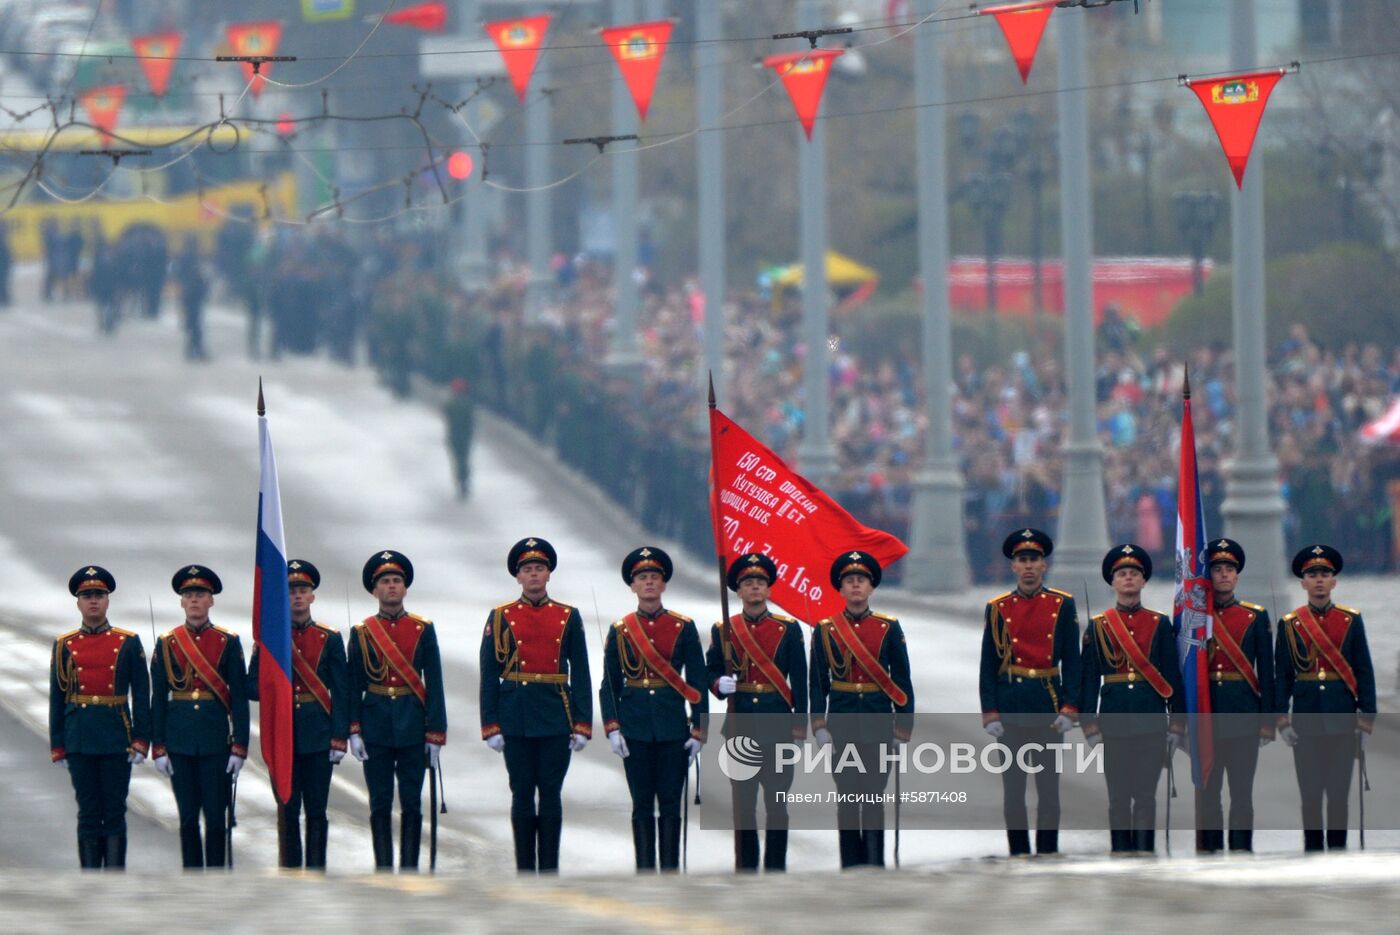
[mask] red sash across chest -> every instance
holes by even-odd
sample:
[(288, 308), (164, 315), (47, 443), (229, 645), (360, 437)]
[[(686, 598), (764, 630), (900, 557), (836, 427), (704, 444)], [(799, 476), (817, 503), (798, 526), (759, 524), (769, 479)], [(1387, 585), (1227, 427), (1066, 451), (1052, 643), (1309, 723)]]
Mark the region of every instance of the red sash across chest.
[[(852, 621), (850, 625), (862, 645), (871, 658), (878, 660), (883, 643), (889, 629), (889, 623), (872, 615), (868, 615), (857, 621)], [(865, 683), (875, 681), (857, 657), (856, 663), (850, 667), (849, 681), (855, 683)]]
[[(675, 647), (683, 628), (683, 623), (664, 612), (654, 619), (641, 614), (635, 615), (641, 631), (650, 642), (661, 659), (669, 662), (672, 658)], [(659, 674), (647, 667), (646, 677), (654, 678)]]
[(1029, 599), (1015, 592), (996, 602), (1011, 643), (1012, 664), (1028, 668), (1048, 669), (1054, 666), (1054, 628), (1064, 598), (1044, 590)]
[[(405, 668), (412, 667), (418, 643), (421, 638), (424, 626), (423, 622), (408, 614), (392, 619), (376, 617), (381, 632), (387, 635), (400, 656)], [(397, 666), (389, 665), (381, 682), (384, 686), (401, 687), (408, 684)], [(379, 635), (371, 627), (370, 634), (376, 646), (380, 643)]]
[(560, 658), (563, 637), (572, 609), (549, 600), (538, 606), (522, 601), (517, 601), (501, 611), (514, 640), (520, 671), (524, 673), (557, 673), (561, 671)]
[(67, 638), (64, 643), (76, 680), (72, 688), (72, 694), (112, 696), (116, 694), (115, 687), (117, 661), (128, 634), (111, 629), (98, 634), (92, 634), (81, 631)]
[[(315, 673), (328, 638), (328, 633), (315, 625), (300, 627), (293, 626), (292, 635), (295, 652), (300, 655), (311, 673)], [(311, 687), (302, 679), (299, 665), (294, 667), (294, 692), (301, 693), (311, 691)]]
[(210, 691), (228, 708), (230, 703), (228, 684), (217, 670), (230, 637), (210, 624), (197, 632), (186, 626), (178, 627), (170, 633), (166, 651), (172, 653), (187, 679), (186, 688), (192, 691)]
[(1254, 611), (1238, 603), (1215, 612), (1213, 626), (1214, 637), (1211, 647), (1208, 663), (1211, 676), (1234, 674), (1241, 675), (1257, 695), (1260, 690), (1256, 673), (1243, 649), (1248, 631), (1257, 615)]

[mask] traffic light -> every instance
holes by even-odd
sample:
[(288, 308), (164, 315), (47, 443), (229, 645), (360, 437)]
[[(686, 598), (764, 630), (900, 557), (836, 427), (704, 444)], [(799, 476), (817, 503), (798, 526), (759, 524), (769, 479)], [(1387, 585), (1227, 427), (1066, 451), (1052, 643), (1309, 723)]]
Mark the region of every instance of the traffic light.
[(464, 151), (456, 151), (451, 154), (447, 161), (447, 171), (449, 176), (455, 180), (461, 181), (470, 177), (474, 167), (474, 163), (470, 154)]
[(275, 126), (276, 130), (278, 134), (284, 137), (288, 136), (294, 132), (296, 124), (290, 112), (284, 112), (279, 114)]

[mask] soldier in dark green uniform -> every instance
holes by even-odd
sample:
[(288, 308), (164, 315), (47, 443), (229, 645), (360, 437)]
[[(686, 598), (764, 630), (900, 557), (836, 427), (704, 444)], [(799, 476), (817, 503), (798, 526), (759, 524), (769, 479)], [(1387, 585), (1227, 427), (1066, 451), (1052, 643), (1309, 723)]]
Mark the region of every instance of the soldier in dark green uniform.
[(706, 672), (704, 656), (694, 621), (662, 607), (662, 595), (673, 572), (673, 562), (665, 551), (651, 545), (631, 551), (622, 562), (622, 578), (637, 596), (639, 609), (613, 624), (606, 640), (600, 702), (605, 731), (614, 753), (621, 757), (632, 799), (632, 823), (637, 870), (656, 870), (658, 837), (661, 871), (675, 871), (680, 867), (681, 804), (688, 767), (702, 749), (707, 729)]
[[(350, 713), (349, 674), (343, 638), (336, 629), (312, 621), (311, 607), (322, 576), (310, 561), (295, 559), (288, 563), (288, 574), (293, 660), (293, 724), (294, 754), (291, 796), (281, 811), (282, 825), (280, 832), (282, 866), (292, 868), (304, 866), (310, 869), (325, 869), (328, 832), (327, 806), (333, 766), (339, 764), (346, 754)], [(259, 650), (256, 645), (250, 660), (247, 686), (250, 700), (259, 700)], [(305, 849), (303, 853), (299, 819), (304, 804), (306, 816)]]
[(771, 585), (777, 578), (777, 565), (766, 554), (750, 553), (734, 559), (727, 572), (727, 584), (742, 600), (741, 612), (713, 625), (706, 660), (710, 689), (715, 696), (727, 702), (727, 714), (722, 729), (723, 737), (746, 737), (758, 743), (759, 771), (749, 781), (731, 781), (736, 871), (757, 872), (760, 859), (757, 810), (758, 795), (762, 789), (766, 824), (762, 861), (764, 871), (785, 871), (789, 821), (786, 803), (777, 795), (790, 789), (795, 773), (777, 768), (777, 743), (805, 740), (807, 731), (808, 671), (801, 625), (793, 618), (773, 613), (766, 605)]
[(573, 753), (582, 751), (591, 737), (592, 693), (586, 642), (581, 617), (577, 608), (551, 600), (547, 583), (558, 562), (554, 546), (539, 537), (530, 537), (517, 542), (508, 553), (507, 569), (521, 587), (521, 598), (496, 607), (488, 617), (479, 652), (482, 737), (491, 749), (504, 754), (512, 796), (511, 815), (517, 870), (522, 873), (557, 873), (563, 820), (562, 787)]
[[(188, 565), (172, 578), (172, 589), (179, 594), (186, 621), (157, 640), (151, 662), (153, 750), (155, 768), (171, 780), (179, 812), (182, 859), (185, 868), (225, 866), (231, 789), (246, 759), (249, 734), (249, 707), (246, 693), (244, 656), (238, 634), (212, 624), (208, 614), (223, 586), (217, 574), (202, 565)], [(202, 841), (199, 819), (202, 811), (205, 821)]]
[(404, 610), (404, 598), (414, 579), (413, 565), (406, 556), (391, 549), (371, 555), (362, 572), (362, 586), (378, 600), (378, 612), (353, 627), (348, 656), (350, 691), (349, 748), (363, 764), (370, 801), (370, 821), (376, 870), (390, 870), (393, 866), (392, 813), (395, 784), (397, 780), (401, 815), (399, 868), (417, 870), (422, 835), (422, 791), (425, 771), (438, 768), (440, 749), (446, 743), (447, 719), (439, 647), (432, 621)]
[(1239, 575), (1245, 564), (1245, 552), (1239, 543), (1225, 537), (1208, 544), (1205, 552), (1213, 589), (1213, 635), (1207, 648), (1211, 711), (1212, 767), (1204, 788), (1196, 788), (1197, 851), (1212, 854), (1226, 849), (1222, 788), (1228, 779), (1230, 800), (1228, 845), (1231, 851), (1251, 851), (1254, 818), (1253, 787), (1259, 750), (1275, 738), (1274, 709), (1273, 642), (1268, 612), (1260, 605), (1239, 600), (1235, 593)]
[(127, 838), (126, 805), (132, 765), (139, 765), (149, 752), (152, 729), (150, 718), (150, 689), (144, 650), (137, 634), (112, 627), (107, 618), (110, 593), (116, 589), (115, 579), (105, 568), (88, 564), (70, 576), (69, 590), (76, 598), (82, 626), (55, 639), (51, 657), (49, 721), (51, 760), (69, 772), (78, 806), (77, 836), (80, 867), (87, 869), (124, 869)]
[(819, 621), (811, 650), (811, 712), (815, 738), (820, 745), (833, 745), (833, 764), (847, 759), (852, 746), (863, 770), (836, 768), (834, 776), (838, 792), (863, 797), (855, 802), (844, 801), (838, 805), (838, 837), (840, 866), (884, 866), (884, 807), (878, 800), (888, 784), (889, 772), (882, 759), (882, 748), (906, 743), (912, 734), (915, 700), (905, 635), (897, 618), (869, 610), (870, 596), (882, 580), (882, 568), (874, 556), (859, 549), (839, 554), (830, 568), (830, 581), (847, 602), (842, 614)]
[(1111, 548), (1102, 562), (1102, 576), (1115, 592), (1116, 606), (1093, 618), (1085, 632), (1082, 655), (1081, 722), (1089, 744), (1105, 743), (1104, 770), (1108, 792), (1112, 855), (1152, 854), (1155, 850), (1156, 791), (1161, 774), (1170, 756), (1182, 747), (1186, 726), (1184, 690), (1171, 618), (1141, 607), (1141, 591), (1153, 572), (1149, 553), (1132, 543)]
[(1375, 676), (1361, 613), (1332, 603), (1331, 595), (1344, 562), (1340, 551), (1318, 543), (1300, 550), (1292, 561), (1292, 571), (1301, 581), (1308, 600), (1280, 621), (1275, 657), (1277, 711), (1280, 737), (1292, 748), (1300, 792), (1305, 852), (1347, 847), (1348, 800), (1354, 760), (1363, 753), (1377, 710)]
[[(984, 730), (1015, 753), (1027, 744), (1040, 744), (1039, 751), (1024, 758), (1034, 770), (1038, 806), (1035, 853), (1042, 855), (1058, 854), (1058, 829), (1060, 817), (1059, 776), (1048, 749), (1073, 727), (1079, 712), (1080, 660), (1078, 619), (1072, 593), (1044, 586), (1048, 559), (1054, 548), (1050, 535), (1029, 527), (1006, 536), (1002, 550), (1016, 579), (1016, 588), (986, 603), (979, 681)], [(1025, 857), (1031, 853), (1026, 795), (1027, 777), (1018, 756), (1002, 775), (1004, 815), (1011, 857)]]

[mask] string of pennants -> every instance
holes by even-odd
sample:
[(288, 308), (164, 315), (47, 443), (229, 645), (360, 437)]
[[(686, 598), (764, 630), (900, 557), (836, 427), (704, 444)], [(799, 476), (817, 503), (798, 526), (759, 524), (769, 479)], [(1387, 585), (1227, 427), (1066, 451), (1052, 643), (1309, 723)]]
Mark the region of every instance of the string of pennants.
[[(1197, 78), (1179, 75), (1179, 84), (1192, 90), (1201, 102), (1216, 133), (1237, 186), (1241, 187), (1257, 132), (1272, 91), (1282, 77), (1298, 66), (1294, 62), (1291, 68)], [(599, 31), (633, 99), (640, 119), (645, 122), (675, 22), (668, 19), (603, 28)], [(761, 62), (781, 79), (806, 138), (810, 141), (833, 63), (845, 50), (816, 48), (809, 51), (772, 55)], [(517, 97), (523, 105), (541, 52), (546, 49), (553, 16), (548, 13), (486, 22), (482, 27), (498, 51)], [(1002, 31), (1023, 84), (1028, 82), (1048, 21), (1061, 0), (1030, 0), (980, 8), (976, 13), (993, 17)], [(175, 31), (133, 37), (132, 47), (155, 97), (164, 96), (183, 38)], [(225, 37), (235, 55), (246, 58), (275, 57), (283, 32), (279, 20), (228, 24)], [(95, 87), (79, 94), (79, 102), (104, 137), (114, 133), (125, 97), (122, 85)], [(428, 31), (439, 31), (446, 26), (446, 4), (428, 1), (386, 15), (383, 21)], [(254, 98), (261, 94), (271, 62), (261, 62), (259, 67), (247, 60), (240, 62)]]

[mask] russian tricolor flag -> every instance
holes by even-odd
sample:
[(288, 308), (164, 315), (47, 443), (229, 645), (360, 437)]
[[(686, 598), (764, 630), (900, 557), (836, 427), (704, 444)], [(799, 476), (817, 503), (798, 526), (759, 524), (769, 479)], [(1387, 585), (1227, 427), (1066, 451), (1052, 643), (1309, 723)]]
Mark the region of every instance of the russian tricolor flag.
[(1188, 371), (1184, 381), (1177, 508), (1176, 564), (1176, 587), (1173, 618), (1189, 720), (1193, 785), (1204, 787), (1213, 766), (1213, 737), (1207, 660), (1207, 644), (1212, 635), (1213, 613), (1213, 594), (1208, 570), (1204, 566), (1205, 533), (1203, 505), (1200, 498)]
[(253, 632), (260, 656), (259, 677), (261, 753), (270, 773), (277, 800), (285, 805), (291, 794), (293, 756), (293, 719), (292, 650), (288, 571), (276, 464), (266, 418), (262, 389), (259, 381), (258, 416), (261, 459), (253, 607)]

